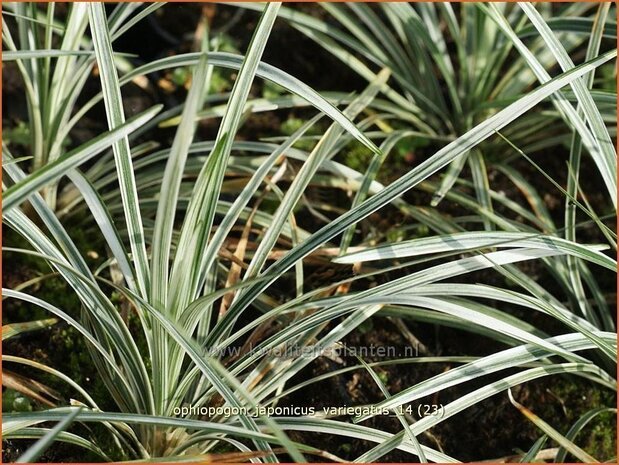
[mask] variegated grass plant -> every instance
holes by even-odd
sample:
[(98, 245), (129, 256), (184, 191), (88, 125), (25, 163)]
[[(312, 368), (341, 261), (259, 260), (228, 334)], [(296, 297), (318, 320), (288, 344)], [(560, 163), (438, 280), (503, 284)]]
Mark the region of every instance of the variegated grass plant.
[[(378, 127), (376, 138), (394, 137), (406, 130), (406, 137), (435, 144), (453, 140), (522, 96), (532, 85), (549, 81), (556, 64), (566, 71), (574, 65), (570, 54), (580, 57), (587, 46), (589, 57), (597, 55), (601, 40), (614, 41), (617, 32), (611, 4), (568, 3), (560, 6), (544, 3), (537, 9), (526, 3), (418, 3), (386, 2), (375, 5), (364, 3), (325, 3), (318, 4), (326, 13), (326, 19), (318, 19), (291, 7), (283, 7), (280, 14), (291, 26), (317, 43), (364, 79), (373, 81), (377, 68), (390, 67), (393, 78), (381, 91), (381, 96), (373, 101), (366, 122), (369, 127)], [(612, 172), (614, 163), (612, 136), (616, 135), (616, 118), (614, 93), (602, 88), (591, 90), (584, 95), (585, 82), (551, 99), (552, 106), (540, 105), (504, 129), (504, 136), (526, 153), (530, 154), (563, 145), (568, 146), (574, 127), (597, 165), (611, 198), (617, 190)], [(452, 161), (433, 197), (432, 205), (436, 206), (461, 176), (463, 169), (468, 165), (478, 203), (492, 211), (493, 200), (488, 193), (488, 167), (502, 166), (509, 146), (502, 138), (492, 138)], [(588, 106), (590, 111), (579, 115), (567, 101)], [(234, 3), (238, 6), (252, 9), (261, 8), (256, 4)], [(344, 94), (331, 93), (332, 98), (346, 98)], [(600, 109), (593, 109), (594, 100)]]
[[(68, 5), (51, 2), (42, 7), (36, 3), (8, 2), (2, 5), (2, 27), (3, 61), (16, 63), (24, 85), (28, 115), (26, 134), (29, 139), (29, 165), (33, 171), (63, 156), (71, 131), (93, 105), (77, 105), (95, 66), (95, 59), (89, 37), (85, 34), (88, 28), (88, 10), (85, 4)], [(161, 3), (154, 3), (140, 10), (141, 3), (119, 3), (109, 16), (109, 28), (110, 40), (114, 42), (145, 17), (161, 7)], [(58, 203), (62, 204), (62, 199), (58, 199), (57, 184), (47, 184), (41, 194), (53, 210)], [(125, 72), (132, 67), (125, 54), (115, 54), (115, 62), (120, 70)]]
[[(478, 30), (508, 44), (520, 54), (520, 68), (503, 86), (521, 85), (506, 103), (479, 118), (465, 118), (443, 134), (453, 139), (386, 187), (375, 176), (391, 147), (406, 135), (432, 132), (415, 122), (441, 119), (413, 99), (434, 84), (422, 74), (404, 84), (404, 71), (390, 61), (378, 74), (364, 72), (370, 84), (361, 94), (343, 99), (344, 111), (293, 76), (260, 61), (274, 23), (280, 14), (308, 33), (324, 26), (306, 24), (275, 2), (261, 7), (262, 14), (244, 57), (213, 51), (207, 38), (199, 52), (166, 57), (125, 72), (113, 48), (115, 24), (100, 2), (71, 6), (84, 10), (90, 37), (70, 49), (27, 46), (8, 55), (38, 81), (38, 66), (58, 59), (49, 71), (84, 54), (90, 68), (96, 63), (102, 92), (76, 111), (81, 115), (103, 100), (109, 130), (82, 146), (39, 162), (29, 174), (3, 143), (3, 222), (29, 242), (30, 249), (11, 248), (10, 252), (40, 258), (73, 289), (82, 306), (76, 315), (41, 299), (27, 287), (3, 290), (3, 296), (40, 307), (77, 329), (87, 342), (92, 360), (118, 410), (102, 411), (90, 393), (67, 375), (16, 356), (3, 355), (3, 361), (52, 372), (74, 392), (71, 406), (3, 415), (3, 438), (41, 438), (24, 459), (33, 460), (55, 439), (87, 448), (104, 459), (218, 460), (222, 450), (237, 450), (225, 459), (275, 462), (282, 458), (301, 462), (316, 456), (340, 461), (334, 454), (289, 439), (289, 431), (314, 432), (367, 440), (376, 445), (356, 460), (374, 462), (395, 449), (410, 452), (422, 461), (451, 462), (458, 460), (436, 449), (423, 434), (478, 402), (535, 379), (573, 374), (615, 391), (616, 332), (610, 309), (596, 280), (597, 269), (616, 271), (616, 235), (579, 189), (580, 154), (584, 147), (605, 180), (609, 208), (615, 205), (616, 156), (592, 86), (595, 69), (616, 59), (616, 49), (599, 53), (605, 21), (587, 21), (591, 34), (584, 62), (576, 66), (565, 48), (533, 6), (476, 5), (456, 13), (451, 5), (384, 5), (391, 22), (378, 30), (405, 38), (420, 31), (414, 11), (420, 7), (424, 26), (438, 33), (438, 11), (455, 31), (458, 18), (480, 17)], [(390, 392), (366, 361), (328, 374), (332, 376), (357, 369), (368, 370), (386, 398), (376, 406), (394, 410), (403, 427), (399, 433), (388, 433), (362, 424), (370, 415), (357, 416), (351, 421), (323, 416), (268, 417), (258, 407), (275, 406), (289, 394), (325, 378), (299, 379), (300, 371), (376, 314), (451, 326), (504, 343), (508, 348), (483, 357), (422, 357), (389, 363), (459, 362), (460, 366), (397, 392)], [(569, 182), (555, 187), (566, 200), (566, 225), (557, 228), (536, 189), (507, 164), (501, 167), (529, 196), (531, 209), (478, 183), (476, 200), (455, 184), (451, 189), (427, 178), (449, 166), (447, 178), (475, 153), (481, 143), (499, 142), (523, 158), (530, 147), (511, 133), (520, 124), (549, 124), (556, 117), (534, 111), (543, 102), (551, 100), (571, 137)], [(277, 143), (236, 139), (245, 114), (277, 103), (249, 101), (251, 85), (257, 78), (272, 81), (318, 112), (297, 131)], [(192, 84), (183, 106), (161, 112), (159, 105), (126, 120), (122, 103), (122, 86), (138, 76), (179, 66), (192, 67)], [(355, 235), (355, 225), (389, 204), (400, 210), (412, 224), (426, 226), (433, 234), (405, 241), (372, 243)], [(312, 232), (298, 227), (296, 218), (306, 205), (305, 193), (315, 184), (337, 187), (355, 193), (349, 209)], [(79, 208), (88, 212), (110, 254), (103, 266), (90, 270), (62, 220)], [(509, 369), (509, 373), (444, 406), (443, 416), (428, 416), (414, 422), (399, 409), (427, 395)], [(369, 122), (353, 123), (383, 92), (390, 100), (390, 112), (411, 111), (410, 129), (372, 133), (360, 130)], [(352, 266), (358, 274), (317, 289), (307, 288), (304, 263), (317, 257)], [(581, 427), (598, 413), (591, 411), (566, 434), (533, 416), (541, 431), (561, 445), (555, 460), (565, 459), (567, 453), (586, 463), (594, 459), (573, 440)], [(450, 217), (426, 206), (409, 204), (402, 195), (413, 189), (440, 192), (467, 210), (461, 217)], [(206, 103), (221, 100), (205, 94), (212, 71), (217, 65), (239, 70), (232, 90), (221, 107), (205, 108)], [(175, 139), (170, 147), (150, 154), (136, 154), (136, 139), (163, 124), (176, 124)], [(353, 137), (375, 154), (367, 173), (358, 172), (333, 160)], [(544, 314), (560, 322), (563, 332), (553, 337), (505, 309), (512, 306)], [(537, 259), (565, 294), (553, 295), (516, 265)], [(140, 347), (110, 295), (121, 293), (137, 316), (146, 347)], [(332, 122), (309, 153), (292, 146), (322, 117)], [(221, 118), (215, 140), (196, 141), (196, 120), (216, 113)], [(600, 230), (604, 245), (579, 243), (577, 213)], [(63, 212), (55, 211), (44, 194), (64, 176), (69, 180)], [(505, 276), (505, 287), (468, 283), (467, 274), (486, 269)], [(182, 407), (236, 407), (233, 415), (177, 414)], [(100, 425), (115, 445), (107, 450), (89, 429), (69, 432), (74, 423)], [(541, 38), (528, 48), (513, 31), (514, 23)], [(363, 286), (367, 277), (395, 272), (400, 275), (374, 287)], [(449, 89), (441, 96), (464, 104), (470, 89)], [(347, 28), (355, 26), (341, 7), (328, 6)], [(535, 457), (544, 444), (543, 435), (522, 459)], [(365, 4), (350, 9), (371, 24)], [(355, 28), (356, 44), (375, 43)], [(280, 331), (264, 334), (269, 324), (280, 323)], [(275, 293), (278, 285), (290, 287), (284, 298)], [(553, 58), (563, 70), (551, 78)], [(48, 136), (60, 147), (66, 134)], [(276, 200), (276, 209), (265, 208), (265, 199)], [(294, 355), (294, 348), (307, 348), (303, 356)], [(461, 42), (460, 58), (467, 52), (465, 39)], [(321, 41), (335, 32), (322, 30)], [(48, 124), (39, 133), (47, 140)], [(598, 19), (608, 12), (600, 6)]]

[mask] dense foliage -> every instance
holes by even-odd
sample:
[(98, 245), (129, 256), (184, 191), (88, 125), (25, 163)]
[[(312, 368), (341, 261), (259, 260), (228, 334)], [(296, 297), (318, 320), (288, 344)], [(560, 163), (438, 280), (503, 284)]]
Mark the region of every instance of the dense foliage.
[[(447, 3), (317, 4), (310, 8), (255, 3), (227, 6), (229, 28), (213, 29), (219, 10), (205, 6), (187, 47), (154, 58), (136, 57), (117, 45), (134, 27), (175, 7), (171, 4), (3, 3), (3, 62), (20, 79), (21, 93), (5, 94), (6, 105), (23, 105), (22, 119), (3, 122), (3, 210), (5, 271), (3, 329), (4, 352), (3, 441), (30, 440), (21, 461), (35, 461), (62, 442), (88, 450), (94, 460), (326, 461), (381, 461), (399, 451), (420, 461), (451, 462), (463, 459), (459, 450), (444, 450), (433, 434), (444, 422), (458, 425), (466, 411), (500, 396), (535, 426), (535, 441), (505, 451), (515, 461), (613, 460), (606, 450), (582, 443), (579, 432), (605, 415), (616, 415), (616, 167), (615, 8), (613, 4)], [(264, 61), (270, 37), (282, 33), (307, 37), (322, 53), (305, 56), (303, 48), (292, 52), (326, 73), (343, 73), (362, 88), (314, 89), (300, 76)], [(567, 428), (540, 414), (534, 398), (519, 397), (521, 387), (547, 378), (601, 393)], [(71, 333), (85, 354), (71, 370), (13, 351), (21, 339), (55, 325)], [(387, 321), (414, 351), (414, 356), (365, 354), (346, 343)], [(294, 414), (284, 413), (304, 394), (346, 374), (355, 374), (340, 400)], [(264, 137), (248, 126), (262, 115), (284, 113), (288, 118)], [(175, 96), (136, 110), (126, 96), (152, 93), (156, 86)], [(315, 440), (323, 434), (365, 441), (363, 454)], [(394, 372), (421, 365), (435, 368), (411, 384), (389, 378)], [(240, 52), (234, 51), (233, 22), (247, 20), (252, 35)], [(473, 350), (463, 342), (441, 354), (439, 332), (481, 342)], [(398, 421), (386, 430), (378, 418), (390, 415)], [(96, 372), (96, 389), (78, 371)], [(321, 407), (355, 407), (351, 412), (324, 412)], [(312, 370), (322, 359), (331, 368), (320, 374)], [(89, 118), (98, 122), (79, 140)], [(476, 460), (495, 459), (479, 449)]]

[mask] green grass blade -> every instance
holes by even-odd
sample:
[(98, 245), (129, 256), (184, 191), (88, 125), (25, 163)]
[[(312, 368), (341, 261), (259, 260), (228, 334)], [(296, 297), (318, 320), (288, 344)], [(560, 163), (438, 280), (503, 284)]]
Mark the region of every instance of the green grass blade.
[(91, 159), (154, 117), (160, 110), (162, 106), (157, 106), (127, 120), (124, 124), (98, 136), (87, 143), (69, 152), (58, 159), (34, 172), (25, 179), (6, 189), (3, 194), (3, 211), (8, 211), (21, 203), (32, 193), (63, 176), (68, 171), (77, 167)]
[(59, 321), (55, 318), (49, 318), (51, 319), (46, 319), (27, 322), (7, 324), (2, 326), (2, 341), (9, 339), (20, 334), (36, 331), (43, 329), (48, 328), (56, 324)]
[(101, 197), (88, 180), (81, 172), (75, 170), (67, 174), (84, 199), (90, 210), (105, 239), (106, 243), (113, 255), (128, 285), (132, 289), (136, 289), (133, 270), (130, 262), (130, 258), (123, 244), (113, 219)]
[(518, 463), (532, 463), (536, 459), (538, 454), (542, 449), (546, 443), (548, 438), (548, 435), (542, 435), (533, 445), (523, 456)]
[[(129, 233), (132, 256), (135, 263), (135, 275), (142, 296), (148, 295), (150, 288), (150, 272), (140, 209), (128, 138), (125, 136), (113, 144), (114, 153), (121, 195), (125, 209), (125, 219)], [(90, 3), (88, 7), (90, 28), (104, 96), (108, 126), (112, 129), (122, 126), (125, 122), (121, 91), (113, 56), (113, 52), (104, 5), (100, 3)]]
[[(545, 20), (548, 27), (554, 32), (565, 32), (575, 34), (582, 34), (586, 36), (590, 35), (594, 25), (595, 20), (591, 18), (581, 17), (560, 17), (556, 18), (550, 18)], [(614, 40), (617, 36), (617, 26), (615, 21), (609, 21), (603, 31), (603, 38)], [(518, 37), (525, 38), (535, 36), (538, 30), (532, 25), (528, 25), (518, 31)]]
[[(578, 101), (586, 106), (585, 114), (591, 127), (591, 131), (570, 103), (560, 93), (553, 98), (553, 102), (566, 122), (578, 132), (603, 177), (613, 204), (616, 209), (616, 155), (613, 145), (608, 143), (609, 139), (608, 132), (590, 95), (582, 86), (581, 80), (573, 80), (571, 84)], [(504, 18), (497, 10), (493, 3), (486, 6), (481, 4), (480, 8), (489, 10), (492, 17), (510, 39), (531, 68), (540, 82), (549, 82), (550, 76), (533, 54), (516, 35)], [(543, 37), (548, 43), (552, 52), (565, 70), (574, 69), (572, 64), (564, 49), (552, 34), (544, 30)], [(539, 15), (531, 5), (519, 5), (532, 20), (537, 20)], [(543, 28), (542, 24), (536, 21), (536, 27)], [(616, 54), (616, 50), (606, 53), (612, 53)]]
[[(553, 236), (514, 232), (489, 232), (479, 231), (417, 239), (376, 247), (335, 258), (334, 262), (344, 264), (376, 260), (393, 259), (456, 250), (463, 251), (487, 247), (528, 247), (559, 251), (579, 257), (607, 268), (612, 271), (616, 270), (616, 261), (600, 252), (600, 247), (586, 246)], [(601, 250), (609, 247), (601, 246)]]
[(543, 432), (555, 441), (581, 461), (585, 463), (597, 463), (598, 461), (572, 442), (567, 439), (545, 421), (536, 415), (531, 411), (515, 400), (510, 389), (508, 392), (510, 402), (529, 420), (542, 430)]
[[(396, 411), (396, 415), (404, 428), (408, 437), (417, 450), (417, 455), (421, 463), (427, 463), (427, 460), (424, 451), (413, 432), (410, 430), (410, 426), (404, 416), (401, 412)], [(391, 396), (383, 382), (373, 368), (368, 365), (363, 359), (358, 356), (355, 356), (369, 374), (374, 382), (379, 388), (386, 399), (389, 399)]]
[[(110, 462), (113, 460), (91, 441), (75, 434), (64, 431), (61, 431), (55, 434), (54, 441), (60, 442), (80, 447), (93, 453), (106, 462)], [(48, 428), (27, 427), (13, 433), (4, 435), (5, 439), (15, 439), (36, 440), (44, 437), (52, 432), (52, 430)]]
[(67, 416), (55, 426), (44, 436), (31, 446), (16, 460), (16, 463), (27, 463), (36, 462), (39, 457), (43, 454), (56, 439), (59, 434), (69, 427), (81, 410), (81, 408), (79, 408), (67, 415)]
[[(458, 367), (417, 384), (394, 395), (388, 400), (382, 401), (375, 405), (379, 407), (389, 408), (411, 402), (424, 396), (476, 377), (501, 370), (508, 369), (549, 356), (551, 352), (532, 344), (519, 346), (484, 357), (474, 362)], [(574, 353), (578, 351), (595, 347), (587, 338), (579, 334), (570, 334), (547, 339), (552, 345), (556, 345), (567, 351)], [(612, 333), (600, 333), (606, 341), (611, 342), (608, 335)], [(365, 415), (357, 418), (357, 421), (362, 421), (372, 415)]]
[[(595, 419), (598, 415), (606, 413), (612, 413), (617, 414), (617, 408), (598, 407), (587, 412), (576, 421), (565, 435), (565, 439), (573, 442), (578, 434), (582, 431), (588, 423)], [(568, 451), (565, 447), (561, 446), (555, 458), (556, 463), (562, 463), (566, 462), (567, 455)]]
[(167, 306), (177, 312), (181, 310), (195, 297), (203, 272), (202, 266), (206, 258), (196, 254), (195, 250), (202, 250), (207, 246), (221, 188), (234, 138), (239, 127), (245, 102), (247, 98), (269, 35), (276, 18), (279, 4), (273, 3), (267, 6), (251, 41), (249, 48), (228, 102), (228, 108), (221, 122), (213, 151), (198, 176), (183, 225), (170, 278), (170, 287), (173, 293), (168, 299)]
[(162, 180), (152, 242), (152, 279), (151, 300), (158, 307), (164, 308), (167, 298), (169, 261), (172, 235), (180, 186), (184, 173), (184, 169), (189, 149), (194, 138), (196, 126), (195, 121), (196, 114), (202, 107), (207, 88), (206, 83), (209, 68), (207, 55), (203, 54), (196, 67), (192, 80), (193, 84), (188, 94), (181, 118), (181, 122), (177, 129), (169, 154)]
[[(264, 272), (276, 275), (284, 272), (305, 256), (336, 235), (396, 198), (443, 167), (459, 155), (466, 152), (500, 128), (506, 125), (544, 99), (551, 95), (563, 86), (616, 56), (616, 52), (612, 51), (555, 78), (485, 121), (439, 151), (433, 156), (387, 187), (357, 207), (351, 210), (317, 232)], [(252, 301), (254, 297), (265, 289), (273, 281), (268, 281), (249, 288), (235, 303), (238, 313)]]
[[(566, 189), (568, 194), (565, 209), (565, 239), (576, 242), (576, 206), (569, 197), (576, 198), (578, 194), (578, 187), (581, 161), (582, 141), (576, 132), (572, 137), (568, 170), (568, 177)], [(594, 22), (587, 50), (586, 60), (598, 55), (602, 39), (602, 35), (610, 7), (610, 3), (600, 4)], [(592, 315), (592, 310), (587, 300), (579, 270), (579, 266), (575, 257), (568, 257), (567, 264), (570, 282), (583, 314)], [(594, 80), (594, 71), (584, 78), (586, 90), (590, 90)], [(583, 111), (580, 102), (577, 107), (578, 114), (582, 116)]]
[[(338, 123), (363, 144), (371, 150), (378, 153), (378, 147), (367, 137), (347, 118), (332, 104), (309, 86), (291, 75), (271, 65), (261, 62), (257, 65), (256, 74), (260, 78), (266, 79), (284, 88), (303, 99)], [(186, 53), (164, 58), (145, 64), (122, 76), (119, 84), (124, 85), (132, 81), (135, 77), (177, 67), (190, 66), (195, 66), (199, 60), (201, 53)], [(220, 52), (209, 52), (208, 56), (209, 62), (212, 66), (236, 70), (240, 70), (244, 57), (230, 53)], [(97, 95), (82, 106), (71, 119), (65, 130), (67, 131), (77, 123), (86, 113), (92, 107), (101, 100), (102, 95)], [(177, 124), (178, 120), (172, 121)]]
[[(600, 369), (592, 365), (585, 365), (577, 363), (565, 363), (529, 369), (517, 374), (509, 376), (505, 378), (487, 385), (463, 396), (443, 407), (442, 415), (431, 415), (423, 418), (413, 425), (411, 427), (413, 431), (417, 435), (429, 429), (474, 405), (478, 405), (482, 401), (487, 398), (505, 391), (511, 387), (524, 383), (528, 381), (552, 375), (565, 373), (588, 374), (590, 373), (595, 375), (600, 374)], [(385, 445), (396, 443), (404, 438), (404, 432), (401, 432), (386, 440)], [(362, 417), (358, 417), (356, 421), (360, 421)]]

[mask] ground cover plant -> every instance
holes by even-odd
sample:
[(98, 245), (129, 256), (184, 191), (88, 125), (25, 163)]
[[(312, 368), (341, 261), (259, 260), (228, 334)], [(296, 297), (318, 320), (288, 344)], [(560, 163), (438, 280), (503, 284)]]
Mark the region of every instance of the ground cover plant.
[(390, 3), (378, 4), (199, 4), (5, 3), (3, 11), (3, 454), (6, 461), (271, 461), (448, 462), (479, 460), (582, 462), (615, 460), (616, 414), (616, 24), (613, 4)]

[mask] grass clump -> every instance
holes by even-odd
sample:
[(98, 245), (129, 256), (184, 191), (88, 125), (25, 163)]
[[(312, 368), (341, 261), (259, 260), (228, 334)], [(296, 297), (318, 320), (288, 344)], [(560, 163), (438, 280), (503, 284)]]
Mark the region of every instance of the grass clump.
[[(36, 440), (21, 458), (34, 462), (59, 441), (85, 450), (103, 460), (300, 462), (314, 460), (374, 462), (384, 460), (454, 462), (466, 451), (443, 447), (435, 430), (493, 399), (538, 432), (512, 461), (549, 457), (560, 462), (568, 454), (578, 461), (609, 460), (606, 419), (616, 413), (616, 325), (606, 283), (615, 276), (616, 220), (616, 156), (609, 79), (596, 77), (600, 68), (616, 61), (616, 48), (607, 39), (613, 5), (416, 4), (321, 4), (318, 18), (276, 3), (233, 6), (252, 18), (248, 42), (241, 54), (225, 48), (226, 38), (210, 38), (212, 11), (206, 7), (184, 49), (140, 63), (118, 50), (116, 40), (162, 6), (93, 3), (52, 5), (3, 4), (4, 58), (16, 64), (24, 84), (27, 116), (3, 146), (3, 226), (17, 238), (2, 253), (42, 277), (37, 287), (14, 279), (3, 289), (3, 299), (24, 310), (25, 326), (15, 326), (18, 314), (7, 316), (6, 335), (25, 344), (42, 315), (61, 321), (54, 343), (64, 363), (43, 363), (18, 353), (3, 354), (3, 363), (29, 375), (13, 385), (22, 398), (48, 392), (39, 380), (62, 387), (64, 396), (3, 414), (3, 438), (9, 441)], [(346, 93), (317, 90), (262, 58), (282, 20), (310, 38), (368, 82)], [(517, 389), (532, 382), (557, 379), (566, 389), (555, 396), (573, 398), (574, 378), (597, 386), (587, 405), (570, 400), (574, 413), (558, 426)], [(350, 350), (332, 354), (348, 340), (365, 341), (369, 348), (415, 347), (414, 357), (362, 355)], [(314, 413), (287, 414), (304, 393), (326, 381), (332, 398), (315, 397)], [(125, 99), (133, 85), (149, 96), (140, 112), (129, 112)], [(74, 139), (82, 117), (102, 116), (87, 140)], [(477, 460), (497, 459), (513, 452), (512, 448), (473, 451)], [(538, 164), (539, 153), (561, 155), (561, 170)], [(356, 407), (352, 414), (325, 414), (323, 407)], [(251, 130), (261, 113), (271, 134)], [(412, 406), (424, 404), (441, 415), (420, 414)], [(590, 201), (589, 175), (596, 178), (596, 202)], [(577, 421), (590, 414), (590, 433)], [(325, 435), (338, 438), (338, 444), (314, 440)], [(549, 452), (543, 434), (560, 447)], [(536, 175), (529, 179), (519, 172), (523, 165)]]

